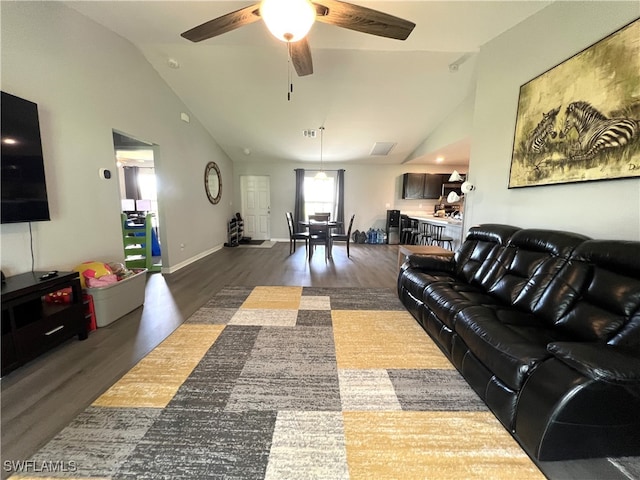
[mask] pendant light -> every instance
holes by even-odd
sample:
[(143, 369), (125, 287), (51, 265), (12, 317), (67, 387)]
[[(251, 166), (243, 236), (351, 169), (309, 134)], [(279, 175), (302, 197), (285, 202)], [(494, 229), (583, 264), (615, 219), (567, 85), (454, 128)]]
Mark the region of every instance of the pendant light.
[(314, 178), (320, 180), (328, 179), (327, 178), (327, 176), (323, 168), (323, 140), (324, 126), (320, 126), (322, 127), (319, 127), (320, 131), (320, 171), (316, 174)]
[(460, 182), (465, 180), (465, 178), (456, 170), (455, 169), (451, 175), (450, 174), (449, 181), (452, 182)]

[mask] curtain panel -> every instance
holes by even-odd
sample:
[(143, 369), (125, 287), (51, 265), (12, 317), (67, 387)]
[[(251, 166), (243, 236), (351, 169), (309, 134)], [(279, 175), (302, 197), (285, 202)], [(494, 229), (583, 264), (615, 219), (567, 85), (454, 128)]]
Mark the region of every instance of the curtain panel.
[(299, 222), (306, 219), (305, 206), (304, 189), (305, 169), (295, 169), (295, 174), (296, 178), (295, 185), (295, 194), (293, 218), (294, 222), (294, 232), (301, 232)]
[(336, 221), (341, 222), (341, 226), (338, 228), (339, 233), (345, 233), (344, 216), (344, 184), (345, 170), (340, 168), (337, 172), (336, 199), (336, 213), (335, 217)]

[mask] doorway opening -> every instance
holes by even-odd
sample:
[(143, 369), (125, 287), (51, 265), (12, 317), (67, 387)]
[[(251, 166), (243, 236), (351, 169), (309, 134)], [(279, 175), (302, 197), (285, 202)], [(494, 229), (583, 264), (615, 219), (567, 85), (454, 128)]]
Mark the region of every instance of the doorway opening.
[[(151, 143), (139, 140), (128, 135), (113, 130), (113, 138), (120, 191), (121, 209), (121, 221), (128, 233), (123, 232), (123, 246), (125, 250), (125, 263), (128, 268), (146, 268), (151, 272), (157, 272), (161, 270), (162, 264), (161, 256), (160, 231), (161, 226), (159, 221), (155, 167), (155, 150), (158, 146)], [(132, 243), (131, 238), (132, 234), (137, 242)]]

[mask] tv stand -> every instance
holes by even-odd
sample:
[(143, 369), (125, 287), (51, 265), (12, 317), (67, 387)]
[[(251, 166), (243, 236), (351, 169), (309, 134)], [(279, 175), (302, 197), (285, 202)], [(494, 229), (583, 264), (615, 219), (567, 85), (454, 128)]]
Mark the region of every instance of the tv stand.
[[(4, 375), (73, 336), (77, 334), (80, 341), (88, 337), (87, 323), (85, 319), (81, 285), (78, 272), (60, 272), (54, 277), (43, 280), (39, 279), (48, 272), (30, 272), (6, 278), (1, 288), (1, 306), (2, 310), (1, 323), (1, 375)], [(67, 288), (72, 289), (65, 303), (50, 303), (45, 300), (48, 294)]]

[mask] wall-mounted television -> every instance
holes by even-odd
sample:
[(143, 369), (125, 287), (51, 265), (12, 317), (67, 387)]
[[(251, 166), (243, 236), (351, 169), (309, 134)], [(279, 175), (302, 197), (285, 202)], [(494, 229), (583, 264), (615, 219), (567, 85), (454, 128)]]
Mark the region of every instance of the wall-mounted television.
[(1, 159), (1, 184), (0, 197), (1, 223), (12, 223), (50, 220), (50, 216), (47, 193), (37, 104), (1, 91), (0, 107), (1, 111), (0, 135)]

